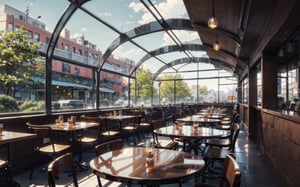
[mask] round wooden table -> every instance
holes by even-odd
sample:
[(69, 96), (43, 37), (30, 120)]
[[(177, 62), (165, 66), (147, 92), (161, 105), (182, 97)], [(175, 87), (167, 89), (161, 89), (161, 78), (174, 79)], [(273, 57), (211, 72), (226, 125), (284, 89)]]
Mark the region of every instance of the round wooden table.
[(137, 147), (130, 147), (116, 150), (105, 153), (96, 157), (90, 161), (90, 166), (95, 174), (101, 177), (109, 180), (123, 182), (129, 184), (141, 184), (151, 186), (155, 186), (162, 184), (180, 183), (184, 179), (195, 175), (198, 176), (203, 170), (205, 165), (204, 161), (201, 157), (185, 152), (175, 150), (159, 149), (155, 149), (153, 160), (148, 160), (145, 155), (145, 148)]
[(193, 115), (195, 116), (189, 116), (181, 118), (178, 118), (176, 121), (189, 124), (197, 123), (201, 125), (199, 126), (213, 126), (213, 127), (217, 124), (221, 122), (221, 120), (217, 118), (208, 118), (210, 117), (204, 118), (198, 115)]
[(178, 127), (178, 125), (173, 125), (175, 126), (168, 126), (153, 130), (153, 134), (154, 133), (160, 136), (165, 136), (173, 138), (181, 138), (191, 143), (191, 144), (190, 148), (194, 150), (195, 154), (198, 154), (198, 145), (203, 139), (218, 138), (226, 135), (227, 131), (216, 129), (209, 127), (202, 127), (194, 128), (193, 126), (187, 125), (183, 125), (182, 127)]

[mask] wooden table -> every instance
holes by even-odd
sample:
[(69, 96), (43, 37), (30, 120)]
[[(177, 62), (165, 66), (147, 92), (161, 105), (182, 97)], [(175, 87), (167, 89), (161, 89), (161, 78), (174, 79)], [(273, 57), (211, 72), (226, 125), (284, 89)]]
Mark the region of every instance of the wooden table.
[(178, 118), (177, 121), (184, 123), (192, 124), (196, 122), (197, 123), (201, 125), (199, 126), (214, 126), (222, 121), (220, 119), (212, 118), (204, 118), (198, 115), (192, 115), (194, 116), (189, 116), (181, 118)]
[[(71, 142), (73, 151), (75, 154), (76, 146), (76, 131), (83, 130), (90, 128), (96, 127), (100, 125), (99, 123), (91, 122), (77, 122), (73, 125), (74, 124), (68, 124), (68, 122), (65, 122), (61, 124), (50, 124), (51, 129), (55, 131), (61, 131), (70, 132), (71, 134)], [(75, 162), (76, 166), (78, 167), (77, 170), (80, 171), (85, 171), (89, 169), (87, 166), (87, 165), (77, 162)]]
[(205, 164), (202, 158), (189, 153), (180, 151), (163, 149), (155, 149), (154, 157), (152, 161), (147, 161), (145, 154), (145, 148), (139, 147), (129, 147), (127, 148), (119, 149), (105, 153), (96, 157), (90, 161), (90, 166), (95, 174), (101, 177), (109, 180), (123, 182), (129, 184), (139, 184), (151, 186), (157, 186), (160, 184), (168, 184), (180, 182), (184, 179), (195, 175), (199, 175), (203, 170)]
[(4, 145), (7, 146), (7, 160), (11, 159), (10, 158), (9, 144), (12, 143), (20, 141), (23, 141), (35, 138), (38, 136), (35, 134), (21, 132), (9, 131), (3, 131), (1, 135), (0, 136), (0, 145)]
[(76, 122), (76, 124), (75, 125), (71, 125), (67, 123), (69, 122), (65, 122), (61, 124), (52, 124), (48, 125), (50, 126), (52, 130), (59, 131), (74, 131), (81, 130), (94, 127), (99, 126), (99, 123), (89, 122)]
[[(191, 144), (190, 148), (194, 150), (195, 154), (198, 154), (198, 145), (202, 140), (207, 139), (214, 138), (218, 138), (226, 135), (227, 132), (223, 130), (220, 130), (209, 127), (202, 127), (194, 128), (193, 126), (187, 125), (183, 125), (181, 128), (176, 125), (173, 126), (168, 126), (153, 130), (153, 134), (154, 133), (160, 136), (165, 136), (173, 138), (181, 138), (191, 143)], [(184, 149), (185, 151), (185, 146)]]

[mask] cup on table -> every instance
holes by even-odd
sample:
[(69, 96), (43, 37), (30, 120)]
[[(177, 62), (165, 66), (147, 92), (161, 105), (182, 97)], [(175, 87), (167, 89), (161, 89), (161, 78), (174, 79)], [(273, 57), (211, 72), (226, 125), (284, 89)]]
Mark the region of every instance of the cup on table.
[(195, 122), (193, 122), (193, 126), (196, 130), (199, 126), (198, 122), (193, 121)]
[(182, 123), (178, 123), (177, 126), (178, 128), (182, 128), (183, 124)]
[(71, 125), (75, 125), (76, 123), (76, 116), (71, 116), (68, 120), (68, 124)]
[(154, 144), (152, 140), (153, 139), (147, 139), (146, 142), (146, 151), (145, 149), (147, 161), (152, 160), (154, 155)]
[(0, 136), (3, 132), (3, 123), (0, 123)]
[(147, 160), (146, 165), (146, 172), (148, 173), (152, 172), (152, 171), (154, 167), (154, 161), (152, 158), (151, 160)]
[(57, 121), (56, 119), (56, 123), (61, 124), (65, 123), (64, 122), (64, 118), (63, 115), (59, 115)]

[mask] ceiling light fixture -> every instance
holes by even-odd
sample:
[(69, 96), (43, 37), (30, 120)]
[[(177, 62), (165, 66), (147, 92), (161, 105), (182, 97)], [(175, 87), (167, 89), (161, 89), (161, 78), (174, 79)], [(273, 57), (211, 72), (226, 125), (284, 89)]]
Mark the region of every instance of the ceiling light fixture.
[(213, 49), (216, 51), (219, 51), (221, 48), (220, 44), (219, 44), (217, 36), (216, 37), (216, 41), (213, 45)]
[(212, 0), (212, 17), (209, 18), (208, 23), (208, 27), (212, 29), (214, 29), (218, 27), (218, 22), (216, 18), (215, 17), (215, 13), (214, 15), (215, 9), (214, 11), (215, 7), (215, 2), (216, 1)]

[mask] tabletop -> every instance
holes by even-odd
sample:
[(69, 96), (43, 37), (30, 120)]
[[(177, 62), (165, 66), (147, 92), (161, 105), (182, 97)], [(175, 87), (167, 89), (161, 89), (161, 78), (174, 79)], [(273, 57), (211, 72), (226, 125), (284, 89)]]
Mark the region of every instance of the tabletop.
[(179, 182), (184, 178), (199, 174), (203, 170), (205, 165), (204, 161), (201, 157), (185, 152), (175, 150), (161, 149), (155, 149), (153, 160), (147, 160), (145, 153), (145, 148), (141, 147), (129, 147), (127, 148), (119, 149), (108, 152), (98, 156), (90, 161), (90, 166), (95, 174), (110, 180), (123, 182), (127, 182), (133, 184), (144, 184), (148, 185), (161, 184), (167, 184)]
[(200, 123), (217, 123), (221, 122), (221, 120), (217, 118), (204, 118), (198, 115), (193, 115), (195, 116), (189, 116), (181, 118), (178, 118), (177, 121), (182, 122), (191, 123), (195, 122)]
[(176, 125), (172, 125), (174, 126), (168, 126), (153, 130), (154, 133), (163, 136), (173, 137), (190, 138), (196, 138), (205, 139), (222, 137), (222, 136), (226, 135), (227, 132), (223, 130), (216, 129), (208, 127), (202, 127), (194, 128), (193, 126), (185, 125), (181, 126), (183, 127), (179, 127)]
[(74, 124), (68, 124), (68, 122), (65, 122), (61, 124), (52, 124), (48, 125), (50, 126), (52, 130), (61, 131), (74, 131), (90, 128), (95, 127), (100, 125), (99, 123), (91, 122), (77, 122)]
[(21, 132), (9, 131), (3, 131), (1, 135), (0, 136), (0, 144), (6, 144), (19, 141), (22, 141), (35, 138), (38, 136), (35, 134)]
[(133, 115), (111, 115), (109, 116), (100, 116), (100, 118), (102, 118), (112, 120), (122, 120), (134, 118), (137, 116)]

